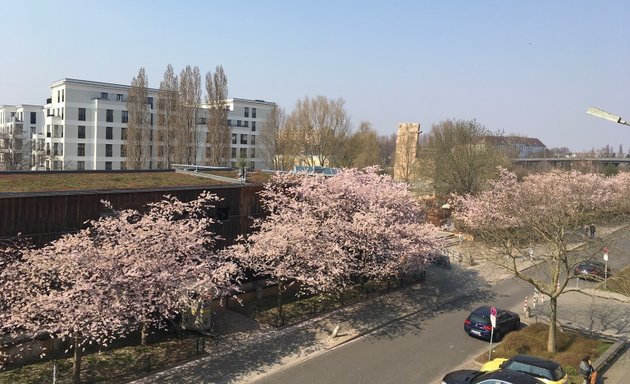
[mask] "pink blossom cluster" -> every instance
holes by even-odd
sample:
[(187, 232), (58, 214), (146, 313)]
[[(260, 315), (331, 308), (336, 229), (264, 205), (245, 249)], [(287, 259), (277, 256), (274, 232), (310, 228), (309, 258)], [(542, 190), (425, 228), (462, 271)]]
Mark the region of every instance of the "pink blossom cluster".
[(350, 169), (341, 172), (334, 177), (300, 174), (277, 174), (261, 193), (264, 206), (270, 215), (258, 223), (257, 231), (232, 248), (234, 255), (250, 268), (260, 273), (281, 282), (297, 282), (305, 292), (339, 292), (352, 282), (353, 277), (359, 276), (371, 279), (384, 279), (397, 276), (420, 266), (427, 262), (440, 245), (433, 226), (425, 224), (423, 212), (404, 184), (395, 182), (389, 175), (380, 175), (377, 167), (362, 170)]

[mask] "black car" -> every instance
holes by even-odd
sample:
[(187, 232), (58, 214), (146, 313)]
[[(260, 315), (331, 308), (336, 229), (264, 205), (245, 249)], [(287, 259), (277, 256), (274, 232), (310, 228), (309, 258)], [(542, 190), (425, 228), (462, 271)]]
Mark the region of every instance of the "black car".
[(611, 274), (609, 268), (602, 262), (595, 260), (588, 260), (581, 262), (574, 267), (574, 275), (579, 278), (585, 279), (596, 280), (604, 279), (607, 275), (609, 278)]
[(544, 384), (544, 382), (530, 375), (519, 372), (507, 370), (501, 370), (490, 372), (484, 372), (472, 370), (459, 370), (446, 374), (442, 380), (441, 384)]
[(516, 355), (509, 359), (499, 358), (490, 361), (484, 364), (479, 370), (485, 372), (500, 370), (510, 370), (525, 373), (536, 377), (547, 383), (555, 383), (559, 384), (568, 382), (568, 376), (564, 371), (560, 364), (554, 361), (541, 358), (529, 355)]
[[(464, 331), (471, 336), (482, 338), (488, 340), (491, 338), (492, 330), (490, 315), (491, 308), (488, 306), (482, 306), (471, 312), (464, 322)], [(518, 330), (520, 327), (520, 318), (518, 314), (510, 311), (497, 308), (496, 328), (494, 330), (493, 339), (498, 340), (507, 333), (513, 330)]]

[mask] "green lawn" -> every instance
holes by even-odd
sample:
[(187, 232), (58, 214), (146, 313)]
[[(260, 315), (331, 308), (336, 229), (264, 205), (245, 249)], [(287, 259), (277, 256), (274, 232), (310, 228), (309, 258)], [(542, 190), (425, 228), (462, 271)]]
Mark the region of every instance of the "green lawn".
[[(630, 296), (630, 267), (625, 267), (617, 273), (610, 277), (606, 282), (606, 290), (612, 292), (618, 293), (626, 296)], [(604, 288), (604, 284), (602, 281), (597, 288), (603, 290)]]
[[(0, 174), (0, 193), (64, 191), (85, 190), (141, 189), (149, 188), (192, 186), (208, 186), (225, 185), (226, 182), (213, 180), (208, 178), (198, 177), (172, 172), (128, 172), (98, 173), (84, 172), (86, 173), (13, 174)], [(258, 172), (251, 172), (247, 174), (247, 183), (265, 183), (271, 178), (270, 174)], [(218, 171), (211, 174), (238, 179), (238, 171)]]

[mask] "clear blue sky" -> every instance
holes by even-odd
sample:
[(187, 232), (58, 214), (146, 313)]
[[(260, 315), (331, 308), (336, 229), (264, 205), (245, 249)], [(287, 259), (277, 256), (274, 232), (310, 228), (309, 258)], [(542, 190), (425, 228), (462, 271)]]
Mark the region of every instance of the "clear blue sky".
[(167, 64), (172, 64), (177, 73), (188, 64), (198, 66), (203, 74), (221, 64), (228, 75), (230, 97), (272, 100), (290, 112), (298, 99), (322, 95), (332, 99), (343, 98), (354, 125), (369, 120), (381, 135), (395, 133), (399, 122), (419, 122), (426, 133), (432, 125), (446, 119), (475, 119), (491, 130), (537, 137), (549, 147), (565, 146), (576, 151), (622, 144), (625, 152), (630, 151), (630, 128), (585, 114), (591, 105), (630, 119), (630, 0), (490, 1), (479, 0), (391, 1), (350, 0), (284, 1), (139, 1), (119, 0), (97, 1), (24, 1), (5, 1), (2, 5), (3, 54), (0, 63), (0, 104), (44, 104), (51, 83), (64, 77), (127, 84), (145, 66), (151, 87), (158, 88)]

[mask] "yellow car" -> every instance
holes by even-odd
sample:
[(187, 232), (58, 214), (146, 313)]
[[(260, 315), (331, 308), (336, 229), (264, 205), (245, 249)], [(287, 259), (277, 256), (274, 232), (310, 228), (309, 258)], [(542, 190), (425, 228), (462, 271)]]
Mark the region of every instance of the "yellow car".
[(497, 358), (486, 363), (482, 366), (480, 370), (486, 372), (499, 370), (499, 369), (516, 371), (528, 374), (533, 376), (548, 384), (564, 384), (568, 382), (568, 376), (563, 370), (559, 363), (529, 355), (517, 355), (509, 359), (501, 358)]

